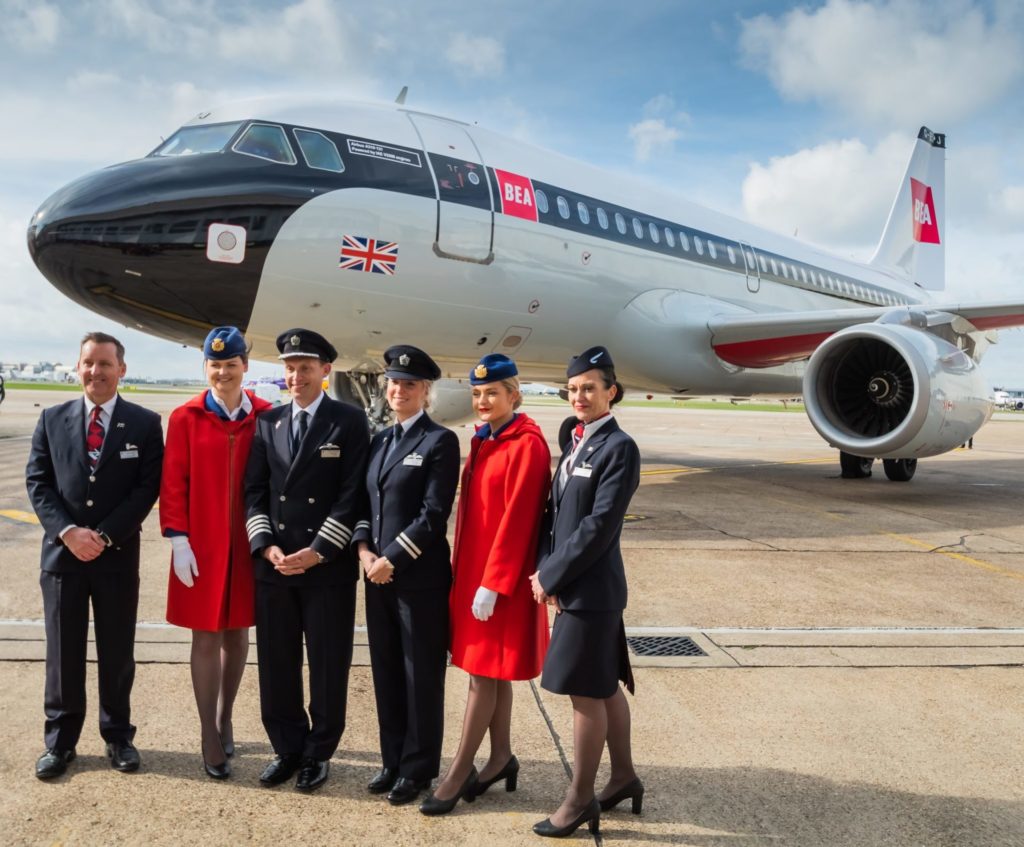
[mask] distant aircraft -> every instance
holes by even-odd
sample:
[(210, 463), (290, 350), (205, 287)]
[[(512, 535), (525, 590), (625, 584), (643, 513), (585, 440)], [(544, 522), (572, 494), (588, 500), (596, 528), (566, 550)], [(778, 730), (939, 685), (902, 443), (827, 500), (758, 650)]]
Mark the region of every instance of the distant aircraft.
[(463, 377), (484, 352), (514, 355), (525, 379), (559, 383), (569, 356), (598, 342), (610, 346), (623, 383), (643, 391), (736, 396), (803, 393), (810, 421), (827, 442), (838, 448), (844, 477), (868, 476), (877, 457), (891, 480), (910, 480), (918, 461), (965, 443), (990, 417), (994, 399), (977, 365), (997, 328), (1024, 324), (1024, 302), (957, 303), (944, 298), (944, 136), (922, 127), (872, 261), (861, 265), (474, 125), (393, 105), (277, 99), (237, 102), (198, 115), (146, 157), (102, 170), (68, 184), (43, 203), (29, 224), (30, 254), (45, 277), (73, 300), (101, 314), (174, 341), (198, 346), (211, 326), (229, 323), (245, 329), (256, 358), (274, 359), (273, 339), (284, 327), (308, 326), (328, 336), (341, 353), (331, 386), (336, 395), (363, 405), (375, 425), (387, 420), (381, 352), (395, 341), (414, 343), (430, 351), (445, 371), (434, 413), (451, 420), (470, 411)]

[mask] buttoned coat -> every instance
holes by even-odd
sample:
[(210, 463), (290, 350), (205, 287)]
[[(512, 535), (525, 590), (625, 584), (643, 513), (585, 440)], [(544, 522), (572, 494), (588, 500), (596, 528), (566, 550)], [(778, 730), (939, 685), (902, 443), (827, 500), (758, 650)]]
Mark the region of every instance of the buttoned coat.
[(459, 477), (459, 442), (455, 434), (423, 414), (403, 435), (394, 449), (390, 449), (394, 434), (393, 427), (378, 433), (372, 438), (363, 499), (352, 542), (366, 541), (374, 553), (386, 557), (395, 567), (394, 586), (402, 590), (449, 587), (451, 583), (451, 557), (446, 532)]
[(635, 442), (611, 419), (587, 439), (574, 458), (566, 485), (560, 483), (560, 467), (571, 451), (571, 441), (563, 450), (542, 524), (538, 561), (539, 580), (546, 593), (557, 598), (563, 608), (575, 611), (612, 611), (627, 608), (627, 587), (620, 543), (623, 522), (631, 499), (639, 483), (640, 455)]
[[(350, 543), (364, 483), (370, 437), (365, 416), (357, 407), (324, 396), (308, 427), (297, 456), (292, 459), (290, 445), (292, 403), (288, 403), (259, 416), (245, 475), (246, 524), (256, 579), (298, 587), (356, 581), (358, 573)], [(270, 545), (278, 545), (286, 555), (310, 546), (327, 561), (295, 576), (280, 575), (259, 553)]]
[[(86, 449), (85, 401), (82, 397), (42, 411), (34, 433), (25, 477), (30, 500), (43, 528), (41, 570), (51, 572), (77, 572), (87, 568), (92, 572), (137, 570), (141, 525), (158, 497), (164, 444), (159, 415), (118, 396), (104, 437), (102, 451), (95, 470), (90, 470)], [(81, 562), (63, 544), (58, 534), (68, 526), (89, 527), (110, 537), (112, 544), (91, 562)]]

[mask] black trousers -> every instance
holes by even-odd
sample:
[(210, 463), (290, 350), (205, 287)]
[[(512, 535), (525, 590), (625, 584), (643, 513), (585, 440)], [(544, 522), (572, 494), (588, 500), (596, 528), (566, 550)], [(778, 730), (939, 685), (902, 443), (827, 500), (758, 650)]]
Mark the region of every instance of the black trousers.
[[(298, 755), (319, 760), (329, 760), (336, 750), (345, 727), (348, 683), (353, 647), (356, 585), (354, 581), (339, 585), (295, 587), (257, 580), (255, 594), (259, 681), (262, 721), (275, 753), (284, 756)], [(303, 664), (303, 636), (309, 666), (310, 698), (308, 715), (304, 705)]]
[(92, 604), (98, 665), (99, 725), (101, 736), (107, 741), (132, 741), (137, 729), (130, 723), (130, 698), (135, 673), (134, 644), (139, 592), (139, 572), (95, 572), (86, 567), (75, 573), (41, 572), (40, 583), (42, 589), (46, 639), (46, 672), (44, 702), (45, 715), (44, 742), (47, 748), (72, 749), (79, 740), (86, 713), (86, 665), (90, 599)]
[(366, 583), (366, 615), (383, 766), (397, 770), (400, 776), (418, 781), (433, 779), (438, 775), (443, 738), (445, 681), (448, 640), (448, 589), (402, 591), (392, 586)]

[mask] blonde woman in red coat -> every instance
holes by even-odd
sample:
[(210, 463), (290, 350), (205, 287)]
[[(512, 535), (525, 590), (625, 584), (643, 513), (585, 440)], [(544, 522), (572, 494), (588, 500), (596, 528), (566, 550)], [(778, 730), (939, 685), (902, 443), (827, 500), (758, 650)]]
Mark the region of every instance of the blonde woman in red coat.
[[(449, 813), (463, 796), (469, 803), (494, 783), (504, 779), (507, 791), (515, 790), (519, 764), (511, 749), (512, 680), (530, 680), (540, 673), (549, 639), (547, 611), (534, 602), (528, 578), (534, 569), (539, 526), (550, 484), (550, 453), (540, 428), (529, 417), (515, 411), (521, 403), (515, 363), (503, 354), (488, 354), (470, 374), (474, 409), (483, 423), (472, 440), (471, 452), (463, 471), (457, 515), (450, 611), (452, 664), (470, 673), (469, 692), (459, 747), (453, 761), (432, 795), (419, 808), (426, 815)], [(490, 737), (490, 757), (478, 775), (473, 760), (486, 732)]]
[(241, 332), (232, 326), (212, 329), (204, 344), (205, 372), (211, 388), (173, 411), (169, 419), (160, 494), (161, 530), (172, 543), (172, 563), (168, 589), (167, 618), (170, 623), (192, 629), (191, 674), (201, 725), (204, 768), (209, 777), (222, 780), (231, 774), (227, 758), (233, 754), (232, 707), (240, 684), (248, 652), (248, 628), (254, 624), (254, 587), (249, 543), (244, 523), (243, 478), (257, 415), (272, 405), (242, 389), (242, 380), (248, 368), (247, 347)]

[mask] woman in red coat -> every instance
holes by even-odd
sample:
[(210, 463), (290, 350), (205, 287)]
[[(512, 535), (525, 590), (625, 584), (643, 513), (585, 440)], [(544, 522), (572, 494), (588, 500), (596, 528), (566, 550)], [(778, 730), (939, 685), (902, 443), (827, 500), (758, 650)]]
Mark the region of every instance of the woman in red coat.
[[(538, 531), (550, 482), (550, 453), (540, 428), (528, 417), (514, 411), (521, 403), (515, 363), (502, 354), (488, 354), (470, 374), (474, 408), (483, 423), (472, 440), (471, 452), (463, 471), (457, 517), (450, 610), (452, 663), (470, 673), (469, 693), (459, 748), (451, 765), (434, 792), (420, 807), (424, 814), (448, 813), (464, 795), (470, 802), (494, 783), (504, 778), (507, 790), (515, 790), (519, 764), (511, 749), (512, 680), (530, 680), (540, 673), (549, 638), (547, 612), (533, 601), (529, 578), (534, 568)], [(473, 760), (487, 730), (490, 734), (490, 756), (478, 777)]]
[(244, 524), (243, 478), (257, 416), (271, 405), (241, 388), (248, 365), (246, 344), (241, 332), (232, 326), (212, 329), (204, 344), (205, 372), (211, 388), (173, 411), (169, 419), (160, 494), (161, 530), (172, 543), (172, 563), (168, 591), (167, 618), (170, 623), (192, 629), (191, 674), (201, 723), (203, 764), (208, 775), (219, 780), (231, 775), (226, 758), (233, 754), (232, 707), (241, 681), (248, 650), (248, 628), (254, 624), (254, 588), (249, 543)]

